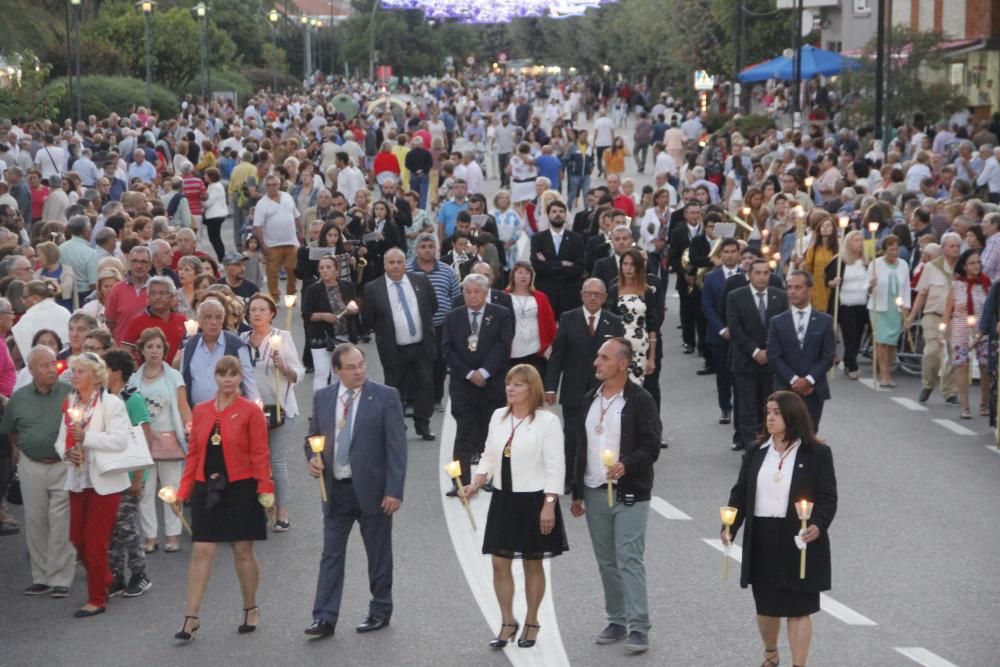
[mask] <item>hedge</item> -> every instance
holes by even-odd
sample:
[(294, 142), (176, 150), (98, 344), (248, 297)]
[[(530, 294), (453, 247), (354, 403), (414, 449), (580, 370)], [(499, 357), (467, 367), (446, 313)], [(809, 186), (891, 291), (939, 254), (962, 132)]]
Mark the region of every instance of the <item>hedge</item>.
[[(125, 116), (135, 107), (146, 105), (146, 90), (145, 81), (129, 77), (113, 76), (86, 76), (81, 78), (82, 100), (82, 111), (85, 116), (93, 114), (102, 119), (113, 112)], [(63, 77), (54, 80), (45, 86), (40, 93), (44, 96), (55, 96), (61, 118), (75, 116), (75, 85), (72, 100), (67, 93), (67, 79)], [(178, 112), (179, 104), (177, 96), (163, 86), (153, 84), (151, 92), (152, 108), (162, 115), (173, 116)]]
[[(255, 89), (252, 83), (244, 76), (238, 72), (230, 70), (211, 70), (210, 77), (211, 91), (234, 91), (237, 93), (239, 102), (243, 103), (255, 93)], [(194, 88), (200, 90), (199, 84), (196, 80)]]

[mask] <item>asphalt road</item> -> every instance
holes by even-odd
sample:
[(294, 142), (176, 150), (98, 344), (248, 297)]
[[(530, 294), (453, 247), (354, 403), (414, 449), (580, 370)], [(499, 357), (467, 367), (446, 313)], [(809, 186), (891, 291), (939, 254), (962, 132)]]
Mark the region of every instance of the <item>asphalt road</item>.
[[(405, 501), (394, 522), (395, 612), (388, 630), (361, 636), (352, 631), (367, 611), (366, 567), (358, 531), (353, 532), (340, 625), (334, 638), (318, 642), (306, 641), (321, 545), (319, 493), (300, 456), (306, 414), (271, 434), (289, 440), (292, 531), (272, 535), (256, 549), (261, 564), (259, 631), (238, 636), (241, 602), (231, 558), (221, 549), (201, 617), (202, 628), (193, 644), (178, 647), (171, 637), (182, 622), (189, 542), (177, 554), (154, 553), (147, 568), (154, 587), (141, 598), (112, 600), (107, 614), (82, 621), (70, 617), (86, 598), (82, 569), (68, 599), (26, 598), (20, 592), (31, 582), (23, 534), (0, 539), (0, 665), (244, 664), (249, 665), (434, 665), (469, 662), (484, 665), (618, 665), (626, 661), (620, 646), (595, 646), (593, 637), (605, 624), (599, 580), (584, 521), (567, 517), (570, 552), (550, 562), (550, 578), (538, 647), (491, 652), (486, 645), (495, 632), (496, 605), (484, 560), (479, 554), (481, 529), (474, 535), (457, 501), (443, 499), (441, 462), (449, 458), (453, 426), (440, 411), (431, 426), (444, 441), (424, 443), (409, 430), (409, 463)], [(997, 665), (1000, 646), (994, 620), (1000, 611), (1000, 582), (992, 558), (1000, 549), (989, 512), (1000, 504), (1000, 460), (985, 418), (959, 422), (957, 408), (945, 406), (937, 393), (925, 407), (914, 404), (920, 382), (902, 376), (896, 390), (877, 392), (836, 372), (832, 381), (833, 400), (827, 404), (821, 435), (834, 448), (841, 505), (830, 532), (833, 554), (833, 588), (815, 620), (811, 666), (908, 665), (978, 667)], [(718, 538), (718, 506), (725, 504), (741, 458), (729, 450), (729, 426), (719, 426), (713, 378), (694, 375), (700, 361), (680, 354), (676, 298), (670, 297), (664, 331), (666, 353), (662, 375), (664, 433), (671, 444), (657, 462), (653, 509), (649, 516), (646, 557), (652, 623), (650, 652), (628, 659), (628, 664), (721, 667), (760, 664), (760, 650), (750, 592), (738, 587), (738, 563), (731, 562), (729, 580), (721, 581), (722, 553), (709, 544)], [(374, 346), (369, 344), (369, 375), (379, 381), (382, 376)], [(311, 381), (297, 388), (300, 406), (311, 406)], [(782, 664), (792, 664), (785, 637), (781, 638)], [(481, 519), (489, 498), (477, 498), (473, 505)]]

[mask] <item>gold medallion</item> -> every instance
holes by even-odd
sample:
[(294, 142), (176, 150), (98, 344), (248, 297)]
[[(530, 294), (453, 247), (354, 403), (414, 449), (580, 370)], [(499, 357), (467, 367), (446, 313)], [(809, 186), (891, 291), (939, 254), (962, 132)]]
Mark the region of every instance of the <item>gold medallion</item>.
[(211, 444), (216, 446), (221, 444), (221, 435), (218, 433), (213, 433), (210, 439)]
[(511, 449), (509, 445), (504, 448), (503, 453), (504, 457), (506, 458), (510, 458), (511, 456)]
[(345, 418), (341, 418), (338, 422), (337, 428), (342, 430), (342, 429), (346, 428), (347, 423)]

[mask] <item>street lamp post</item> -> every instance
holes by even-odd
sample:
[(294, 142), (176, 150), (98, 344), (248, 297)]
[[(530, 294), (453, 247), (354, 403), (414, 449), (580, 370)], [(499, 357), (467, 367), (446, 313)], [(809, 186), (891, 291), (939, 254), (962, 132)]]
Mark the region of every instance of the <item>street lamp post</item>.
[(309, 75), (311, 62), (310, 61), (311, 55), (309, 30), (310, 22), (309, 18), (305, 15), (300, 18), (303, 34), (303, 79), (306, 79)]
[(313, 40), (315, 43), (315, 66), (310, 69), (310, 73), (315, 69), (320, 69), (322, 61), (321, 53), (321, 35), (320, 30), (322, 26), (322, 22), (317, 19), (313, 19), (312, 24), (314, 28)]
[(194, 7), (199, 23), (199, 46), (200, 68), (200, 82), (201, 96), (203, 100), (207, 99), (207, 90), (208, 86), (207, 77), (207, 42), (206, 38), (207, 22), (206, 15), (208, 11), (204, 2), (200, 2)]
[(146, 79), (146, 104), (147, 112), (151, 107), (151, 88), (152, 82), (151, 59), (151, 15), (156, 4), (155, 0), (141, 0), (135, 4), (142, 10), (144, 17), (145, 37), (144, 35), (145, 49)]
[(277, 55), (276, 46), (277, 24), (279, 20), (279, 13), (275, 10), (272, 9), (268, 15), (268, 19), (271, 25), (272, 31), (272, 67), (273, 79), (272, 92), (277, 93)]
[(77, 121), (82, 120), (82, 101), (81, 78), (80, 55), (80, 34), (81, 12), (81, 0), (70, 0), (70, 4), (73, 8), (74, 24), (74, 38), (75, 83), (76, 93), (75, 104)]

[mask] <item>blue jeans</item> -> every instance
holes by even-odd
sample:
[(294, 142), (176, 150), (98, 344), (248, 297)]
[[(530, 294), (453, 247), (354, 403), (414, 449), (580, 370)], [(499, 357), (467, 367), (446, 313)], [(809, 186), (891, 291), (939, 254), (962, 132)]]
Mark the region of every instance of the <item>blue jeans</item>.
[(420, 175), (411, 172), (410, 177), (410, 189), (419, 194), (419, 209), (426, 209), (426, 203), (428, 192), (429, 180), (426, 174)]
[(567, 203), (571, 210), (578, 195), (585, 195), (589, 187), (590, 175), (579, 176), (569, 175), (567, 178)]

